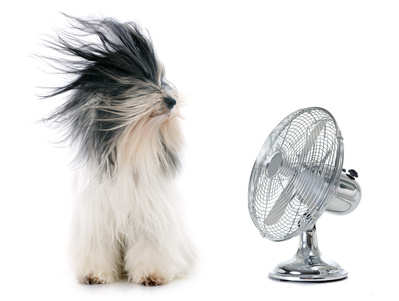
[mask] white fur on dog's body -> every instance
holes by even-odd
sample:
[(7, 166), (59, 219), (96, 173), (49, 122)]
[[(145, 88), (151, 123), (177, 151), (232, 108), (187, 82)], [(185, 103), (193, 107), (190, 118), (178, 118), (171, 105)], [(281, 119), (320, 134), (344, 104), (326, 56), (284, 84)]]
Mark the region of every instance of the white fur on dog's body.
[[(169, 143), (180, 145), (181, 134), (176, 116), (169, 116), (170, 120), (165, 121), (166, 116), (162, 115), (149, 120), (154, 125), (144, 127), (147, 133), (132, 132), (119, 147), (121, 155), (116, 172), (112, 177), (99, 175), (96, 164), (87, 163), (77, 171), (76, 178), (77, 192), (75, 213), (73, 219), (73, 235), (70, 248), (75, 271), (80, 282), (86, 282), (88, 277), (95, 279), (100, 283), (107, 283), (117, 280), (125, 273), (132, 282), (143, 283), (149, 278), (160, 283), (166, 283), (186, 272), (191, 265), (194, 257), (194, 252), (181, 215), (178, 196), (173, 178), (165, 174), (161, 166), (153, 163), (159, 162), (156, 150), (159, 149), (159, 131), (175, 131), (175, 137), (170, 137)], [(130, 143), (135, 143), (140, 139), (140, 149), (131, 147)], [(127, 150), (134, 150), (133, 154)]]

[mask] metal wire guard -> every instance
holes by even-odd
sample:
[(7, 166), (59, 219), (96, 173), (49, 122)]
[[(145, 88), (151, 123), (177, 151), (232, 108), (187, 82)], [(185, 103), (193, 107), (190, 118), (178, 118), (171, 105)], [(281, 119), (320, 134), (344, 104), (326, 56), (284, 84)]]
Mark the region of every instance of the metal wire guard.
[(343, 162), (343, 145), (338, 127), (332, 115), (326, 110), (319, 108), (308, 108), (294, 112), (287, 117), (271, 132), (261, 149), (253, 167), (249, 183), (248, 204), (250, 215), (255, 225), (263, 236), (275, 241), (285, 240), (300, 234), (311, 227), (325, 210), (329, 200), (335, 192)]

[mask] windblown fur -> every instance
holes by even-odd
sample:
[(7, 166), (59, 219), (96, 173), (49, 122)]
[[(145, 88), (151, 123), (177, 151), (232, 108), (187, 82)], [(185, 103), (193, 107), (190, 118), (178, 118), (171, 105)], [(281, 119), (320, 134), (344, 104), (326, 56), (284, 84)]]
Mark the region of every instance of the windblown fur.
[(61, 127), (65, 131), (64, 141), (69, 143), (76, 152), (76, 208), (73, 219), (73, 230), (70, 250), (75, 271), (81, 283), (108, 283), (127, 275), (129, 280), (147, 285), (155, 285), (165, 283), (186, 272), (193, 260), (193, 251), (180, 212), (174, 178), (181, 166), (180, 154), (183, 138), (179, 122), (180, 100), (174, 87), (165, 80), (163, 66), (158, 60), (150, 40), (135, 23), (120, 23), (112, 19), (96, 20), (83, 20), (69, 17), (72, 32), (61, 32), (55, 42), (48, 45), (68, 58), (54, 60), (62, 71), (75, 76), (70, 83), (53, 91), (48, 97), (68, 93), (68, 100), (46, 119)]

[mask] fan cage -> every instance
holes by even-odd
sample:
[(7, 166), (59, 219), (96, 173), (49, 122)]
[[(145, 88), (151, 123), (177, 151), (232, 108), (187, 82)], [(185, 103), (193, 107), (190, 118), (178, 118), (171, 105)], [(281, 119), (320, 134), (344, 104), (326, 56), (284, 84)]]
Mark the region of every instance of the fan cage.
[[(287, 117), (271, 132), (261, 149), (253, 167), (249, 183), (248, 204), (251, 217), (255, 225), (263, 236), (275, 241), (285, 240), (298, 235), (311, 227), (325, 210), (329, 200), (333, 195), (337, 186), (343, 162), (343, 145), (338, 126), (332, 115), (326, 110), (319, 108), (307, 108), (295, 112)], [(278, 172), (272, 176), (266, 174), (266, 165), (276, 152), (282, 153), (282, 165)], [(318, 124), (322, 129), (305, 156), (303, 150), (309, 140), (309, 136)], [(267, 224), (265, 221), (274, 206), (283, 214), (274, 224)], [(280, 204), (279, 198), (284, 199), (285, 206)]]

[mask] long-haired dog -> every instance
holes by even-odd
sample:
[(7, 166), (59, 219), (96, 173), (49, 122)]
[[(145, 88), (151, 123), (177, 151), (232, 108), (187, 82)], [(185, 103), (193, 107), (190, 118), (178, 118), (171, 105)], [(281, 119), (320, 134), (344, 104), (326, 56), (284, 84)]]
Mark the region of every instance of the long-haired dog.
[(86, 20), (68, 17), (71, 25), (71, 32), (61, 31), (56, 40), (47, 45), (68, 57), (54, 60), (63, 71), (74, 76), (68, 85), (55, 89), (45, 98), (67, 93), (67, 101), (53, 112), (47, 120), (65, 129), (65, 139), (76, 151), (76, 205), (72, 224), (73, 228), (70, 248), (74, 269), (81, 283), (92, 284), (109, 283), (126, 276), (133, 282), (151, 286), (166, 283), (186, 272), (195, 257), (181, 214), (174, 179), (181, 166), (180, 155), (183, 139), (179, 121), (179, 99), (176, 89), (164, 79), (165, 70), (157, 57), (148, 35), (134, 23), (120, 23), (114, 19)]

